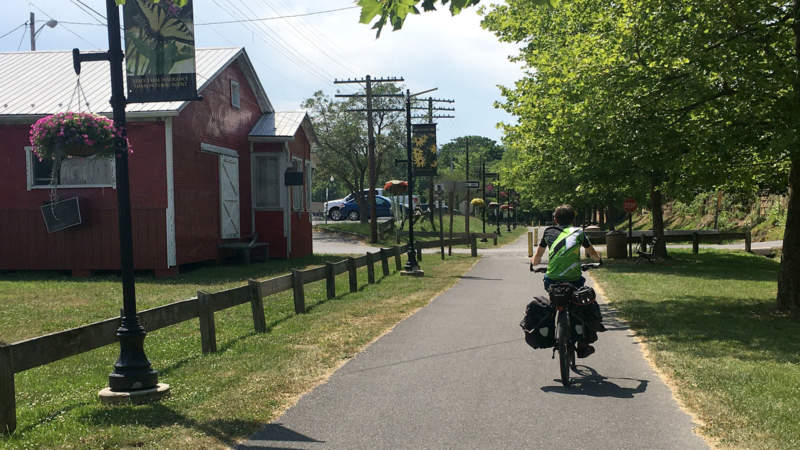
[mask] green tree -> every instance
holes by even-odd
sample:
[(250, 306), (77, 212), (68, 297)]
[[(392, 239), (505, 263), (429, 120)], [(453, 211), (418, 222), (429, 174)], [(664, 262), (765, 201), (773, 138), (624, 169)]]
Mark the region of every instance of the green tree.
[[(324, 186), (333, 174), (336, 183), (341, 183), (350, 193), (359, 193), (370, 188), (367, 178), (368, 165), (367, 150), (367, 134), (366, 113), (349, 111), (364, 108), (363, 99), (351, 98), (339, 101), (318, 90), (314, 95), (303, 103), (303, 107), (308, 109), (319, 141), (316, 153), (319, 162), (315, 182), (316, 188), (324, 192)], [(375, 140), (375, 152), (377, 181), (397, 175), (397, 169), (394, 165), (394, 160), (404, 154), (405, 137), (403, 115), (398, 112), (373, 112)], [(374, 109), (397, 108), (401, 100), (390, 97), (377, 97), (373, 99)], [(360, 217), (361, 223), (366, 223), (369, 209), (366, 196), (358, 195)], [(375, 93), (399, 93), (400, 88), (391, 84), (382, 84), (373, 89)]]
[(798, 1), (780, 2), (734, 1), (722, 5), (714, 1), (668, 2), (646, 0), (598, 1), (573, 0), (548, 11), (526, 2), (513, 0), (492, 8), (483, 23), (502, 40), (524, 44), (518, 59), (528, 67), (528, 76), (503, 91), (505, 109), (520, 118), (518, 124), (504, 127), (507, 156), (514, 157), (504, 171), (508, 179), (517, 181), (530, 197), (583, 201), (614, 197), (624, 193), (649, 197), (656, 235), (662, 231), (661, 204), (665, 196), (680, 198), (718, 187), (753, 188), (770, 175), (786, 176), (780, 169), (789, 169), (790, 206), (788, 214), (778, 298), (778, 305), (797, 314), (800, 309), (800, 230), (798, 188), (798, 124), (800, 47)]
[(456, 137), (440, 147), (438, 152), (439, 176), (444, 179), (463, 180), (466, 175), (466, 149), (469, 148), (470, 170), (469, 179), (478, 179), (480, 170), (480, 162), (482, 158), (487, 162), (487, 167), (492, 167), (502, 159), (504, 148), (491, 138), (473, 135)]

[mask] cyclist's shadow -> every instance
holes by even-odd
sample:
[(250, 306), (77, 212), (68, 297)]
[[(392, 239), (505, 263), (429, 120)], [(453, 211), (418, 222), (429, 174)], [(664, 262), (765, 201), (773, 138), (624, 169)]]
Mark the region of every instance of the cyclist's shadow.
[[(578, 376), (571, 377), (571, 383), (570, 387), (565, 387), (560, 384), (560, 380), (554, 380), (560, 385), (552, 386), (544, 386), (540, 389), (545, 392), (549, 392), (578, 395), (585, 395), (599, 397), (632, 398), (637, 394), (645, 392), (649, 381), (630, 378), (610, 378), (602, 375), (592, 368), (581, 364), (578, 368)], [(610, 380), (619, 380), (637, 383), (636, 387), (624, 387)]]

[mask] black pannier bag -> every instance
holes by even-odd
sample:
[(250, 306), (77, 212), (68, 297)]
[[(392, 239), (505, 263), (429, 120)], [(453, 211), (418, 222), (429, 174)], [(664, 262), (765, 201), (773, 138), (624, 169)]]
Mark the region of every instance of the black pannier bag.
[(573, 332), (583, 341), (590, 343), (597, 341), (597, 332), (602, 332), (606, 330), (602, 323), (602, 316), (599, 306), (596, 301), (596, 293), (591, 287), (585, 286), (575, 290), (575, 297), (571, 313), (573, 320)]
[(539, 297), (534, 297), (534, 300), (527, 305), (525, 315), (520, 324), (524, 332), (526, 343), (535, 349), (542, 348), (552, 348), (555, 344), (554, 336), (555, 332), (554, 311), (547, 300)]

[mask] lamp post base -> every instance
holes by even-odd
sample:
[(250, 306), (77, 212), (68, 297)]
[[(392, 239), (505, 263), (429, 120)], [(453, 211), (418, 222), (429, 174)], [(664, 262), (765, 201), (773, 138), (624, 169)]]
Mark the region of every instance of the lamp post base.
[(113, 391), (109, 387), (99, 391), (98, 395), (101, 402), (108, 405), (127, 404), (139, 404), (152, 403), (160, 400), (170, 395), (170, 387), (168, 384), (160, 383), (154, 387), (146, 389), (119, 392)]

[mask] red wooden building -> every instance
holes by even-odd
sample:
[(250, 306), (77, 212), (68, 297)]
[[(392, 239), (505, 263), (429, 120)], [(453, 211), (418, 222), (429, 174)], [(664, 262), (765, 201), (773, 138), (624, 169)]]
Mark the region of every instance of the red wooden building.
[[(270, 258), (298, 257), (312, 253), (310, 212), (311, 149), (316, 139), (306, 112), (276, 112), (273, 108), (243, 48), (197, 49), (198, 92), (204, 101), (133, 104), (127, 106), (128, 132), (134, 151), (130, 158), (130, 175), (135, 269), (152, 270), (158, 275), (175, 274), (183, 264), (215, 259), (220, 255), (219, 245), (228, 240), (247, 239), (257, 232), (259, 242), (268, 242)], [(79, 106), (72, 95), (76, 85), (71, 51), (0, 53), (0, 270), (70, 270), (77, 275), (87, 275), (94, 270), (119, 270), (120, 261), (113, 157), (72, 158), (64, 161), (57, 191), (59, 198), (79, 197), (82, 224), (49, 234), (45, 227), (40, 206), (49, 200), (51, 193), (49, 161), (40, 162), (32, 155), (28, 140), (29, 126), (40, 117), (63, 110), (88, 110), (110, 116), (110, 85), (106, 63), (85, 63), (79, 80), (89, 98)], [(301, 172), (303, 185), (285, 187), (286, 172)]]

